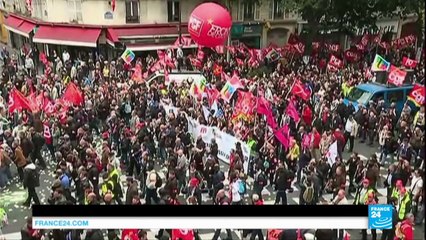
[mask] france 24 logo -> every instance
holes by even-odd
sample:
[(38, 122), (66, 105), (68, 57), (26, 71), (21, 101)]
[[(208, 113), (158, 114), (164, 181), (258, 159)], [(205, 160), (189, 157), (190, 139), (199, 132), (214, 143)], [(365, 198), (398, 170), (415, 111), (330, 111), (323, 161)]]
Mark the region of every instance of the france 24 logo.
[(390, 205), (369, 205), (368, 208), (368, 228), (371, 229), (392, 229), (393, 217), (393, 213), (392, 206)]

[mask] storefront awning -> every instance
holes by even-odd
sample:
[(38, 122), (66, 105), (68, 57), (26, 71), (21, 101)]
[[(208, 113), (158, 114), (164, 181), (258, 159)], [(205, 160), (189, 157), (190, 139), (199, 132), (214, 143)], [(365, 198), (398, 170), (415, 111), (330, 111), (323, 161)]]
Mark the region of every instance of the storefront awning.
[[(134, 39), (138, 38), (139, 39), (143, 38), (172, 37), (179, 37), (179, 31), (178, 26), (158, 26), (150, 25), (148, 26), (144, 26), (128, 28), (113, 28), (113, 30), (119, 39)], [(188, 36), (187, 24), (183, 24), (181, 29), (183, 36)]]
[(35, 24), (30, 22), (23, 19), (21, 19), (12, 15), (10, 15), (5, 21), (5, 26), (8, 30), (25, 37), (28, 38), (29, 38), (29, 33), (32, 32), (36, 25)]
[(115, 47), (115, 43), (119, 42), (119, 40), (117, 36), (117, 35), (113, 29), (108, 28), (106, 31), (106, 42), (112, 46)]
[(40, 26), (34, 36), (33, 42), (38, 43), (42, 43), (60, 45), (76, 46), (87, 47), (96, 47), (97, 43), (101, 30), (100, 28), (89, 28), (61, 26)]
[[(131, 50), (135, 52), (136, 51), (148, 51), (163, 50), (176, 48), (176, 46), (169, 44), (126, 44), (126, 48)], [(189, 46), (183, 47), (184, 49), (187, 48), (197, 48), (198, 46), (194, 44)]]

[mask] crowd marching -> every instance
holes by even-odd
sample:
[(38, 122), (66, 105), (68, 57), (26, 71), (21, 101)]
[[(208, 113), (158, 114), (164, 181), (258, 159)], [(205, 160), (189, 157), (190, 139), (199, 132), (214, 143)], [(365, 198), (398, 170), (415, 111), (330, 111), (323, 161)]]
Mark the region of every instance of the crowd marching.
[[(423, 223), (424, 213), (423, 171), (425, 154), (424, 128), (425, 120), (424, 93), (424, 52), (416, 59), (415, 37), (410, 36), (387, 43), (377, 35), (366, 35), (347, 50), (341, 50), (339, 44), (313, 43), (311, 57), (302, 57), (305, 45), (293, 34), (285, 47), (272, 46), (262, 49), (251, 49), (243, 45), (211, 49), (201, 48), (188, 54), (178, 43), (176, 48), (139, 58), (127, 49), (121, 58), (109, 61), (100, 55), (71, 55), (67, 52), (46, 54), (30, 48), (23, 49), (20, 55), (11, 54), (4, 48), (1, 55), (3, 61), (0, 104), (0, 189), (5, 192), (12, 181), (11, 169), (16, 167), (20, 182), (29, 194), (24, 204), (86, 205), (107, 204), (206, 204), (202, 196), (208, 196), (216, 205), (264, 204), (264, 189), (271, 186), (276, 195), (275, 204), (288, 204), (287, 194), (296, 186), (300, 189), (299, 205), (329, 204), (392, 204), (394, 208), (393, 230), (383, 230), (380, 239), (413, 239), (412, 226)], [(374, 81), (380, 75), (370, 69), (377, 53), (401, 72), (403, 68), (413, 70), (412, 80), (424, 95), (408, 100), (400, 112), (393, 103), (385, 103), (384, 99), (376, 99), (365, 105), (346, 105), (343, 101), (358, 84)], [(23, 240), (52, 236), (56, 239), (104, 239), (102, 230), (80, 231), (36, 231), (31, 228), (31, 217), (21, 232)], [(318, 239), (341, 239), (349, 236), (340, 231), (284, 230), (275, 239), (308, 239), (309, 232)], [(51, 188), (51, 197), (45, 202), (40, 201), (37, 191), (40, 185), (40, 175), (54, 171), (55, 179)], [(148, 239), (145, 230), (107, 230), (108, 239)], [(380, 148), (381, 154), (362, 159), (363, 152), (353, 152), (358, 141)], [(172, 75), (180, 71), (200, 71), (205, 78), (175, 80)], [(264, 239), (261, 229), (242, 232), (243, 239)], [(379, 186), (387, 188), (387, 199), (380, 202), (376, 191)], [(164, 77), (149, 81), (147, 77), (156, 72), (164, 73)], [(379, 172), (384, 168), (388, 169), (387, 179), (380, 179)], [(166, 230), (175, 239), (191, 239), (184, 236)], [(404, 80), (389, 79), (389, 84), (402, 85)], [(0, 226), (7, 224), (6, 212), (0, 210), (0, 216), (5, 219)], [(192, 40), (184, 37), (179, 42), (189, 46)], [(322, 194), (333, 194), (333, 199), (323, 199)], [(350, 159), (342, 158), (345, 151), (351, 152)], [(367, 230), (362, 230), (362, 239), (367, 239)], [(371, 239), (377, 239), (376, 231), (371, 231)], [(161, 238), (165, 231), (161, 229), (156, 237)], [(355, 196), (353, 200), (346, 199), (352, 192)], [(225, 163), (229, 170), (222, 170)], [(220, 229), (214, 237), (219, 238)]]

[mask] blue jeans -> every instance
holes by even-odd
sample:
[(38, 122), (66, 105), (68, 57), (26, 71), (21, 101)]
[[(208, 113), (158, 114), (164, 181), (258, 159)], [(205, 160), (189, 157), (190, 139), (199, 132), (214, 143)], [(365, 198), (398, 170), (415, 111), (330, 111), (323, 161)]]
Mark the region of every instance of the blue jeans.
[(4, 167), (0, 167), (0, 188), (2, 188), (6, 186), (7, 183), (8, 185), (9, 179), (10, 171), (9, 167), (3, 166)]

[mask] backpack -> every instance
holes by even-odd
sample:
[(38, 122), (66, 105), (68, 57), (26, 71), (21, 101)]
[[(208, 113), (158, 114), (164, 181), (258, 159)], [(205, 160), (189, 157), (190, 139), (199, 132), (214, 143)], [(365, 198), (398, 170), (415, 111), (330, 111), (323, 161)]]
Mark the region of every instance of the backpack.
[(245, 194), (247, 189), (246, 184), (244, 181), (240, 180), (239, 181), (238, 191), (240, 195), (244, 195)]
[(312, 183), (310, 186), (306, 186), (306, 188), (304, 192), (303, 193), (302, 197), (306, 204), (307, 203), (312, 203), (314, 196), (314, 189)]
[(264, 186), (267, 184), (267, 180), (265, 175), (263, 172), (259, 174), (257, 178), (257, 181), (259, 185)]

